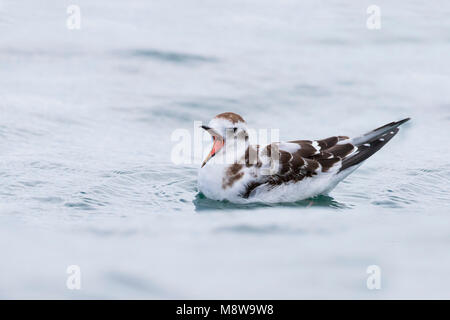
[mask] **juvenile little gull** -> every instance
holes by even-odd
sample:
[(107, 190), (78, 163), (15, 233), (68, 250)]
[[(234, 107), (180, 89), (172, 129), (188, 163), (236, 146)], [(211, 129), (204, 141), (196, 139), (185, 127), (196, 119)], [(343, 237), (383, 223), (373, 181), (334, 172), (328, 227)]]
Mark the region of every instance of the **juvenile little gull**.
[(291, 202), (305, 199), (330, 192), (336, 185), (356, 169), (367, 159), (380, 149), (398, 133), (400, 125), (407, 122), (409, 118), (387, 124), (358, 137), (352, 138), (345, 136), (335, 136), (320, 140), (297, 140), (273, 143), (265, 146), (249, 144), (246, 122), (240, 115), (230, 112), (226, 112), (218, 115), (211, 120), (207, 126), (201, 126), (212, 136), (212, 148), (199, 170), (198, 181), (199, 191), (209, 198), (217, 200), (226, 200), (237, 203), (256, 202), (276, 203), (281, 202)]

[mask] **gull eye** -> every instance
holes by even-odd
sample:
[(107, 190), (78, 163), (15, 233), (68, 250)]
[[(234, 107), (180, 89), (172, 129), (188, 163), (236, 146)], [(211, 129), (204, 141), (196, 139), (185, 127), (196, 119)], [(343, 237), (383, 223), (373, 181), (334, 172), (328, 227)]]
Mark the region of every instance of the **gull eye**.
[(236, 134), (237, 129), (235, 126), (233, 129), (234, 134), (235, 132)]

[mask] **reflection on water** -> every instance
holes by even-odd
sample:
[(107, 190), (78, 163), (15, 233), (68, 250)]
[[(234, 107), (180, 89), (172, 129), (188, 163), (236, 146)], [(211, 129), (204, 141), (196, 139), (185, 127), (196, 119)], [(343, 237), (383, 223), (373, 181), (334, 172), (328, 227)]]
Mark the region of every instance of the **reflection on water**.
[(324, 195), (320, 195), (309, 199), (288, 203), (256, 203), (240, 204), (232, 203), (226, 200), (222, 201), (219, 201), (206, 198), (203, 194), (199, 192), (193, 201), (196, 211), (221, 210), (247, 210), (265, 208), (288, 207), (296, 208), (294, 207), (302, 208), (317, 207), (342, 209), (351, 207), (341, 203), (340, 203), (331, 197)]

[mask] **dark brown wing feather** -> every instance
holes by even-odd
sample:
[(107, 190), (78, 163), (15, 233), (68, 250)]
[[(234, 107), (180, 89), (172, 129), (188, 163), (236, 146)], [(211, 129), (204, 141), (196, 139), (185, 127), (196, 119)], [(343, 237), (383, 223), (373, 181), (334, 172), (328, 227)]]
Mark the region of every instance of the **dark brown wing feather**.
[[(317, 174), (318, 171), (326, 172), (354, 150), (354, 146), (349, 143), (339, 144), (337, 143), (343, 140), (348, 139), (348, 137), (336, 136), (321, 140), (313, 141), (292, 141), (290, 142), (299, 144), (300, 148), (299, 150), (292, 154), (293, 158), (302, 158), (306, 161), (306, 165), (298, 167), (299, 171), (307, 174), (304, 176), (311, 176)], [(292, 166), (292, 164), (279, 161), (281, 166)]]
[[(354, 138), (350, 141), (342, 141), (350, 138), (343, 136), (336, 136), (314, 141), (306, 140), (300, 140), (290, 141), (287, 143), (297, 144), (301, 147), (296, 151), (291, 153), (283, 150), (278, 150), (279, 160), (279, 168), (278, 172), (272, 175), (258, 177), (248, 185), (242, 196), (248, 198), (255, 189), (262, 185), (273, 187), (284, 183), (300, 181), (307, 177), (311, 177), (318, 174), (318, 172), (327, 172), (334, 166), (339, 165), (339, 172), (359, 164), (371, 156), (384, 146), (390, 139), (398, 133), (398, 127), (411, 119), (407, 118), (400, 121), (390, 123), (371, 131), (360, 137)], [(271, 157), (273, 151), (271, 145), (262, 149), (261, 155), (265, 155)], [(261, 161), (258, 160), (257, 166), (261, 167)]]
[[(300, 140), (290, 141), (287, 143), (298, 144), (300, 148), (296, 151), (291, 153), (281, 149), (277, 150), (279, 162), (279, 168), (276, 174), (260, 177), (258, 181), (254, 181), (248, 185), (246, 191), (241, 195), (245, 198), (248, 198), (253, 190), (262, 185), (266, 185), (269, 187), (274, 187), (286, 183), (300, 181), (307, 177), (311, 177), (318, 174), (318, 172), (326, 172), (354, 150), (354, 146), (350, 143), (342, 144), (338, 144), (338, 142), (349, 138), (342, 136), (336, 136), (320, 140), (313, 141), (309, 140)], [(272, 157), (273, 148), (270, 144), (261, 150), (261, 155), (269, 157)]]

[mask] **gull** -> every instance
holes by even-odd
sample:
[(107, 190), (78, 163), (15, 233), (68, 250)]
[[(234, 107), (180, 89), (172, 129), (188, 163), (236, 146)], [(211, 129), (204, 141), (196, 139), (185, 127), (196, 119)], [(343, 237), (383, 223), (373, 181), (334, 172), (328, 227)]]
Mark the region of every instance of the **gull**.
[(398, 133), (400, 125), (411, 119), (409, 118), (387, 124), (360, 136), (352, 138), (345, 136), (335, 136), (319, 140), (296, 140), (284, 142), (277, 142), (262, 146), (249, 144), (249, 136), (246, 122), (240, 115), (230, 112), (225, 112), (216, 116), (206, 125), (200, 126), (212, 136), (212, 149), (203, 162), (198, 174), (198, 190), (208, 198), (221, 201), (225, 200), (235, 203), (261, 202), (272, 203), (293, 202), (310, 198), (319, 195), (326, 195), (341, 181), (354, 171), (367, 159), (379, 150)]

